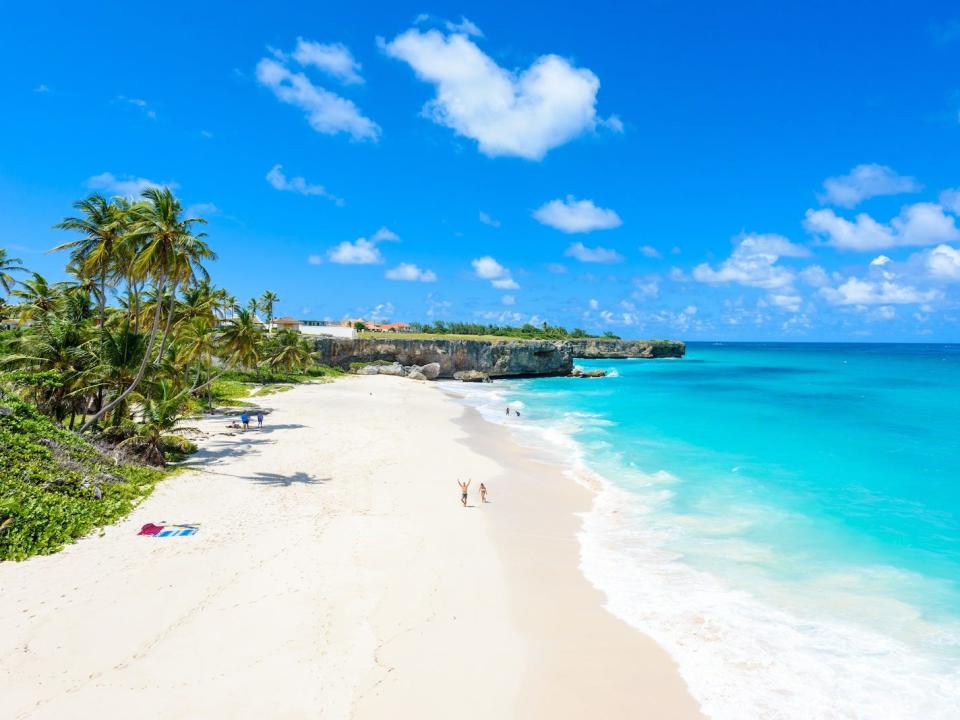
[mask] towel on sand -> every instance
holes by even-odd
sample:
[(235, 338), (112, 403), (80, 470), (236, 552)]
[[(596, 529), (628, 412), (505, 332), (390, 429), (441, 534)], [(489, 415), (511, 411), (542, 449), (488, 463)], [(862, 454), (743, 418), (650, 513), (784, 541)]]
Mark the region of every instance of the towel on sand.
[(191, 526), (174, 525), (170, 526), (156, 525), (152, 523), (147, 523), (141, 529), (138, 535), (159, 537), (182, 536), (189, 536), (195, 534), (199, 528)]

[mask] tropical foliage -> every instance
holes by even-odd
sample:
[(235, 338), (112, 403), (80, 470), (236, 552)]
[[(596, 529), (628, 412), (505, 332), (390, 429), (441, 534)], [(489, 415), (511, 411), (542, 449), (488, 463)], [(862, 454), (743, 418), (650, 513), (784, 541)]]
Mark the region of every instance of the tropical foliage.
[(170, 188), (149, 188), (136, 200), (95, 194), (74, 203), (74, 213), (55, 226), (72, 237), (54, 249), (66, 253), (67, 281), (53, 282), (24, 268), (21, 261), (0, 248), (0, 319), (8, 329), (0, 338), (0, 380), (8, 392), (32, 403), (37, 410), (68, 429), (94, 433), (119, 444), (151, 464), (162, 465), (166, 451), (184, 415), (215, 402), (215, 387), (225, 372), (240, 370), (256, 377), (307, 373), (315, 364), (311, 346), (293, 332), (268, 333), (256, 312), (265, 311), (269, 327), (279, 296), (268, 290), (242, 307), (232, 295), (212, 284), (206, 265), (216, 257), (201, 229), (206, 222), (200, 217), (188, 217)]

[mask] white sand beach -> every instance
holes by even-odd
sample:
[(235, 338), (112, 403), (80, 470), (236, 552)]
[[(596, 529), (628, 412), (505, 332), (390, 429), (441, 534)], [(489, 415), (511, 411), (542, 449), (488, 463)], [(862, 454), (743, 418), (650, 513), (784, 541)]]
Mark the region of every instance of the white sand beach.
[[(700, 714), (670, 658), (655, 643), (603, 610), (604, 598), (579, 575), (576, 514), (589, 508), (589, 493), (512, 440), (508, 432), (456, 403), (436, 385), (379, 376), (350, 377), (325, 385), (305, 385), (263, 400), (269, 411), (263, 431), (227, 432), (225, 418), (198, 423), (209, 436), (188, 471), (167, 480), (128, 518), (53, 555), (0, 566), (0, 716), (14, 718), (127, 718), (146, 714), (188, 718), (691, 718)], [(138, 528), (147, 523), (199, 523), (196, 536), (165, 538), (137, 537)], [(456, 478), (472, 478), (470, 508), (461, 508)], [(480, 507), (478, 483), (488, 484), (491, 503)]]

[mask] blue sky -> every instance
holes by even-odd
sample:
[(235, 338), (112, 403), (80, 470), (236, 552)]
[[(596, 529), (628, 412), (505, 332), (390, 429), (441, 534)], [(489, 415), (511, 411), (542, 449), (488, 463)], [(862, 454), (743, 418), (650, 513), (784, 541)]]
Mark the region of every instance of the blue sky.
[(6, 9), (0, 41), (2, 108), (0, 115), (0, 245), (38, 271), (59, 278), (64, 258), (44, 251), (66, 238), (49, 228), (70, 212), (70, 202), (90, 191), (129, 194), (151, 183), (173, 183), (186, 205), (208, 218), (215, 280), (243, 300), (269, 287), (281, 296), (280, 313), (320, 319), (359, 315), (398, 320), (544, 321), (640, 338), (960, 341), (960, 11), (954, 2), (869, 2), (712, 3), (678, 2), (518, 4), (298, 3), (274, 2), (253, 9), (226, 3), (112, 4), (21, 3)]

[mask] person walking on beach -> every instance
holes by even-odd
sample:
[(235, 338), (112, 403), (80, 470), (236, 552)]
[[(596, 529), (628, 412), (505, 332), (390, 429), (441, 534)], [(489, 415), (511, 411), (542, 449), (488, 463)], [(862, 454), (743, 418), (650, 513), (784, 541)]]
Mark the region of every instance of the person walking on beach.
[(242, 428), (243, 432), (247, 431), (249, 424), (249, 415), (245, 412), (241, 414), (240, 419), (242, 424)]
[(506, 409), (506, 415), (509, 416), (510, 414), (510, 410), (509, 405)]
[(481, 503), (486, 503), (487, 501), (486, 499), (487, 489), (484, 483), (480, 483), (479, 490), (481, 499)]
[(465, 484), (462, 480), (458, 480), (458, 484), (461, 489), (461, 501), (463, 506), (467, 508), (468, 491), (470, 484), (473, 480), (468, 480)]
[(258, 429), (262, 429), (263, 422), (264, 416), (262, 410), (258, 410), (258, 411), (256, 416), (258, 424)]

